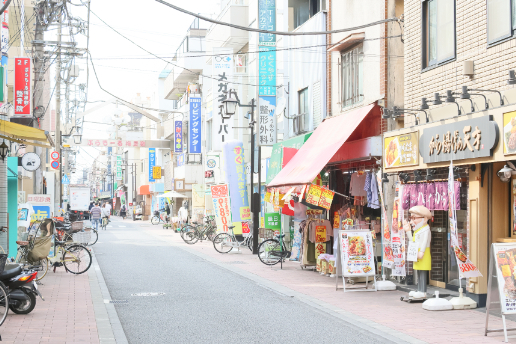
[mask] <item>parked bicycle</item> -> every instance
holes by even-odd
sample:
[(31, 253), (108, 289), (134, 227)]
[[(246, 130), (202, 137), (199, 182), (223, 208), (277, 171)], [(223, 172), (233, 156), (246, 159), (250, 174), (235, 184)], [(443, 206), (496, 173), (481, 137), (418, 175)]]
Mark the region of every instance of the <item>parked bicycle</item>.
[(54, 273), (57, 267), (64, 266), (67, 271), (74, 274), (81, 274), (85, 272), (90, 268), (92, 261), (91, 253), (84, 245), (78, 244), (70, 244), (64, 241), (55, 241), (56, 247), (56, 251), (54, 257), (49, 260), (50, 264), (54, 267)]
[(195, 222), (192, 222), (192, 225), (188, 224), (184, 226), (181, 230), (181, 236), (184, 241), (188, 244), (194, 244), (198, 241), (208, 240), (213, 241), (216, 235), (216, 225), (214, 221), (214, 216), (204, 216), (204, 224)]
[(78, 233), (87, 233), (82, 235), (82, 237), (88, 236), (87, 241), (81, 240), (79, 242), (91, 247), (93, 245), (98, 241), (98, 231), (91, 226), (85, 227), (83, 221), (78, 221), (71, 223), (64, 222), (57, 220), (59, 219), (53, 218), (54, 225), (58, 235), (60, 236), (59, 240), (69, 242), (75, 242), (78, 240), (74, 240), (74, 234), (76, 237)]
[(227, 226), (230, 231), (229, 233), (223, 232), (225, 233), (219, 233), (213, 240), (213, 244), (216, 251), (220, 253), (228, 253), (234, 248), (240, 249), (240, 247), (248, 247), (252, 252), (253, 235), (246, 236), (242, 241), (238, 241), (233, 231), (234, 226)]
[(160, 223), (161, 222), (163, 222), (164, 226), (165, 227), (169, 225), (167, 221), (167, 216), (164, 209), (159, 210), (161, 211), (155, 211), (153, 216), (151, 219), (151, 223), (154, 225), (156, 225)]
[(267, 265), (274, 265), (278, 263), (283, 259), (290, 258), (291, 254), (291, 250), (287, 248), (284, 240), (285, 234), (275, 235), (273, 239), (268, 239), (264, 241), (259, 245), (258, 250), (258, 256), (261, 262)]

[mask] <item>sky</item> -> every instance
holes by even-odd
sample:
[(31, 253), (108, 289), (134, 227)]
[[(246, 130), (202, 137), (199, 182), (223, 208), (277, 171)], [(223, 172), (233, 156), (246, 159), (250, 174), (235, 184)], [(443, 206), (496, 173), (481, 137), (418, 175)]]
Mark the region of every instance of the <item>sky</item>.
[[(171, 57), (185, 36), (188, 28), (194, 20), (194, 17), (178, 12), (153, 0), (91, 0), (90, 31), (89, 49), (99, 81), (103, 88), (121, 98), (129, 101), (139, 93), (143, 96), (153, 96), (157, 91), (158, 74), (167, 67), (167, 63), (152, 56), (115, 32), (100, 20), (101, 19), (119, 32), (147, 50), (157, 55)], [(114, 106), (110, 106), (85, 117), (83, 137), (96, 138), (107, 137), (110, 126), (105, 124), (113, 114)], [(220, 6), (217, 0), (193, 0), (189, 1), (169, 0), (169, 2), (193, 12), (203, 9), (202, 15), (209, 16), (214, 14)], [(88, 101), (97, 103), (88, 103), (87, 109), (99, 104), (97, 101), (113, 98), (100, 88), (90, 63)], [(98, 154), (94, 148), (84, 148), (77, 157), (77, 170), (90, 166), (93, 160)], [(73, 16), (86, 19), (87, 11), (75, 6), (69, 6)], [(86, 66), (84, 62), (78, 62), (81, 68), (81, 80), (85, 80)], [(76, 38), (82, 48), (86, 46), (86, 38)], [(150, 59), (133, 59), (136, 57), (150, 57)]]

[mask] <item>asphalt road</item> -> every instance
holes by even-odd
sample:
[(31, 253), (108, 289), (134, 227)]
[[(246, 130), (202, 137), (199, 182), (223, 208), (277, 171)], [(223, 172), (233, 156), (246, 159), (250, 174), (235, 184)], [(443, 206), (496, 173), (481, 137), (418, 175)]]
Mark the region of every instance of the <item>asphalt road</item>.
[[(116, 309), (129, 343), (319, 343), (386, 343), (386, 340), (292, 298), (265, 288), (250, 280), (189, 253), (176, 246), (172, 246), (147, 234), (140, 229), (141, 222), (113, 220), (112, 227), (99, 233), (99, 242), (93, 247), (111, 296), (112, 300), (128, 300), (127, 304), (115, 304)], [(141, 297), (132, 293), (166, 293), (160, 296)]]

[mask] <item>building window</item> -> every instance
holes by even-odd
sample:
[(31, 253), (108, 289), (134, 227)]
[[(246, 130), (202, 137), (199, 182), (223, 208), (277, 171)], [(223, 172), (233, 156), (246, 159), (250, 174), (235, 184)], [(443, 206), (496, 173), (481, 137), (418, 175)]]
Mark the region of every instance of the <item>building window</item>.
[(512, 36), (516, 27), (516, 0), (487, 0), (487, 40), (488, 44), (493, 44)]
[(364, 98), (363, 87), (363, 45), (361, 45), (351, 50), (349, 50), (341, 54), (341, 69), (342, 91), (342, 98), (341, 100), (342, 108), (350, 106), (362, 102)]
[(455, 46), (456, 38), (455, 15), (455, 0), (426, 0), (423, 4), (423, 68), (435, 66), (446, 62), (455, 58), (456, 51)]
[(302, 121), (302, 125), (300, 126), (300, 130), (306, 130), (309, 122), (309, 111), (308, 92), (308, 88), (304, 88), (298, 92), (299, 104), (299, 115), (303, 117)]
[(212, 121), (211, 119), (207, 121), (206, 122), (206, 143), (207, 151), (211, 151), (212, 149)]
[(292, 31), (302, 25), (307, 21), (313, 16), (322, 10), (324, 10), (325, 1), (317, 0), (288, 0), (289, 13), (288, 17), (289, 19), (289, 31)]

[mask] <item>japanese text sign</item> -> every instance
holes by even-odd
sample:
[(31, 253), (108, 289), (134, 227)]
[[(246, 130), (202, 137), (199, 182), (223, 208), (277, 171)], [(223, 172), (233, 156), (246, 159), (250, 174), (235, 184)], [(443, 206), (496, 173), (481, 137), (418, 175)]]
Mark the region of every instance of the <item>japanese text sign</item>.
[(212, 104), (213, 108), (212, 141), (212, 149), (215, 151), (220, 151), (223, 143), (233, 138), (233, 125), (230, 124), (231, 119), (226, 118), (223, 102), (227, 98), (231, 87), (230, 83), (233, 79), (234, 64), (233, 57), (233, 50), (226, 48), (213, 48), (215, 54), (217, 55), (213, 57), (213, 65), (212, 69), (213, 75), (213, 99)]
[(14, 75), (14, 115), (30, 116), (32, 108), (31, 103), (32, 99), (31, 82), (31, 58), (15, 58)]
[[(493, 243), (490, 258), (490, 264), (489, 278), (496, 278), (500, 299), (500, 303), (502, 310), (502, 314), (516, 314), (516, 300), (515, 285), (516, 277), (513, 268), (513, 263), (516, 257), (516, 245), (513, 243)], [(494, 264), (496, 272), (491, 270)], [(491, 300), (496, 299), (491, 296)]]
[(182, 125), (182, 121), (175, 121), (174, 140), (174, 152), (177, 153), (182, 153), (183, 151), (183, 140)]
[(231, 219), (231, 215), (229, 193), (229, 189), (227, 184), (217, 185), (211, 186), (212, 199), (217, 227), (218, 232), (228, 232), (229, 230), (228, 226), (232, 223)]
[(317, 206), (319, 205), (319, 201), (322, 193), (322, 188), (319, 186), (311, 184), (306, 196), (306, 202), (313, 205)]
[(317, 226), (315, 227), (316, 235), (316, 242), (325, 242), (327, 241), (326, 234), (326, 226)]
[(339, 231), (339, 244), (341, 252), (341, 261), (343, 276), (345, 277), (358, 276), (375, 276), (375, 269), (373, 251), (373, 245), (371, 232), (367, 231)]
[[(276, 20), (275, 16), (276, 12), (276, 8), (275, 4), (276, 0), (258, 0), (259, 14), (259, 21), (258, 25), (261, 30), (276, 31)], [(276, 45), (276, 34), (259, 33), (259, 45), (272, 46)]]
[[(259, 72), (259, 96), (276, 96), (276, 53), (275, 49), (276, 45), (276, 34), (259, 33), (259, 38)], [(270, 31), (275, 31), (276, 27), (276, 20), (275, 15), (276, 11), (275, 0), (259, 0), (258, 5), (258, 22), (260, 29)]]
[(418, 165), (419, 161), (418, 132), (414, 132), (405, 134), (384, 138), (384, 164), (385, 168), (389, 168), (393, 167)]
[(276, 117), (275, 113), (276, 105), (276, 97), (266, 96), (259, 96), (259, 116), (258, 141), (258, 145), (263, 146), (267, 146), (274, 145), (277, 140)]
[(153, 178), (156, 179), (161, 179), (162, 175), (161, 174), (162, 170), (161, 172), (161, 167), (159, 166), (154, 166), (153, 169)]
[(493, 121), (491, 115), (446, 124), (424, 129), (419, 141), (419, 150), (424, 162), (429, 163), (492, 156), (494, 148), (498, 142), (498, 136), (499, 136), (497, 123)]
[(149, 182), (154, 182), (153, 173), (153, 168), (156, 164), (156, 148), (149, 148), (149, 153), (148, 151), (149, 157), (149, 169), (148, 174), (149, 178)]
[(202, 133), (201, 108), (201, 97), (190, 97), (189, 100), (190, 110), (190, 114), (188, 138), (188, 152), (191, 154), (201, 154), (201, 142), (202, 138), (201, 131)]
[(240, 141), (232, 140), (222, 145), (223, 155), (223, 169), (225, 173), (225, 178), (229, 186), (229, 194), (231, 198), (231, 205), (232, 217), (234, 222), (240, 222), (251, 219), (246, 180), (245, 165), (243, 143)]
[(322, 191), (321, 196), (319, 202), (319, 206), (324, 208), (328, 210), (330, 209), (335, 193), (334, 192), (324, 188), (322, 188)]
[(81, 145), (95, 147), (146, 147), (146, 140), (119, 140), (97, 139), (83, 139)]
[(281, 215), (278, 213), (265, 213), (265, 228), (276, 230), (282, 229), (281, 228)]
[(117, 154), (116, 169), (116, 180), (120, 181), (120, 180), (124, 179), (122, 177), (122, 156), (118, 155)]

